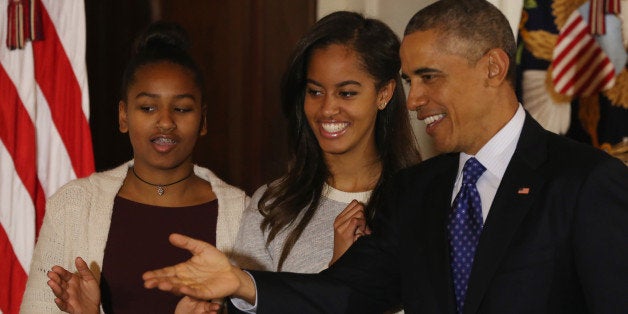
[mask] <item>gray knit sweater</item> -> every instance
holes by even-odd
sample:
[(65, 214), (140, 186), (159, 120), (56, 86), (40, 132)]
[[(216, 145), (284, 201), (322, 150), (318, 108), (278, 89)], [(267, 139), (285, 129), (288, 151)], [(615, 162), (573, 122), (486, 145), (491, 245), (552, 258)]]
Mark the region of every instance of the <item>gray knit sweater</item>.
[[(368, 201), (371, 191), (365, 192), (350, 193), (341, 191), (325, 185), (319, 206), (310, 222), (295, 244), (283, 265), (282, 271), (305, 273), (316, 273), (326, 269), (333, 255), (333, 241), (334, 231), (333, 224), (337, 215), (354, 199), (364, 203)], [(266, 242), (268, 232), (259, 230), (263, 218), (258, 209), (258, 202), (267, 187), (266, 185), (259, 188), (254, 194), (249, 206), (244, 213), (234, 248), (233, 261), (244, 269), (276, 271), (278, 267), (278, 262), (285, 241), (289, 233), (296, 224), (291, 225), (283, 229), (267, 247)]]

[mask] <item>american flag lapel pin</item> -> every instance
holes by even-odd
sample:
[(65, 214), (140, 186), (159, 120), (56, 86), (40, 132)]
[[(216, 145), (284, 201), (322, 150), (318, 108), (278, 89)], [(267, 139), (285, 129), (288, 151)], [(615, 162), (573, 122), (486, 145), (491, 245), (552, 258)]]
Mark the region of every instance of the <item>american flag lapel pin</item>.
[(530, 190), (530, 188), (528, 187), (522, 187), (518, 189), (517, 194), (524, 195), (525, 195), (529, 194)]

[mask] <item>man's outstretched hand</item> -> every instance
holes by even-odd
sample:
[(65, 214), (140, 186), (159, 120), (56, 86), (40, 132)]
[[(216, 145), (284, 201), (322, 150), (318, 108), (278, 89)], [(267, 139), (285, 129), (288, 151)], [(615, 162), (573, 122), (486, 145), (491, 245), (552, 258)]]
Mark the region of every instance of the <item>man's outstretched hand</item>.
[(179, 234), (171, 234), (169, 240), (175, 246), (190, 251), (193, 256), (187, 261), (171, 266), (149, 271), (143, 274), (145, 288), (156, 288), (178, 294), (184, 294), (199, 299), (206, 300), (217, 299), (232, 296), (240, 298), (254, 305), (256, 296), (255, 286), (250, 276), (237, 267), (233, 266), (225, 255), (211, 244)]

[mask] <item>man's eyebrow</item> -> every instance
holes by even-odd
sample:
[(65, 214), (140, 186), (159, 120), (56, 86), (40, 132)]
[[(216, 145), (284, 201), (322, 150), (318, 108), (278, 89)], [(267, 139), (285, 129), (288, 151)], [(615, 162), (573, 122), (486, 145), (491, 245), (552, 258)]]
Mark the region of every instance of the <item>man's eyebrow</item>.
[[(411, 72), (412, 76), (419, 76), (430, 73), (442, 73), (442, 71), (434, 68), (424, 67), (420, 67), (422, 68), (418, 68)], [(404, 73), (401, 73), (401, 78), (406, 81), (410, 80), (410, 76)]]
[(439, 73), (443, 72), (439, 70), (438, 69), (426, 67), (422, 67), (415, 70), (413, 72), (414, 75), (422, 75), (428, 73)]

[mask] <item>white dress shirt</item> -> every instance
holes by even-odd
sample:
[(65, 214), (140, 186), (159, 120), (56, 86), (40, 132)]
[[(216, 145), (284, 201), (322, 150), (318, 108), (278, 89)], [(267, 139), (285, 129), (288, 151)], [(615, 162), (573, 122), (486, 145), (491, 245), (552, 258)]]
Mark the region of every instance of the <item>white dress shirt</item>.
[(525, 118), (525, 112), (521, 103), (512, 119), (482, 147), (475, 156), (461, 152), (459, 159), (459, 167), (451, 198), (452, 204), (461, 187), (462, 181), (462, 170), (466, 161), (474, 156), (487, 170), (481, 175), (476, 184), (481, 199), (483, 220), (485, 222), (497, 190), (500, 184), (507, 167), (515, 151), (523, 126)]

